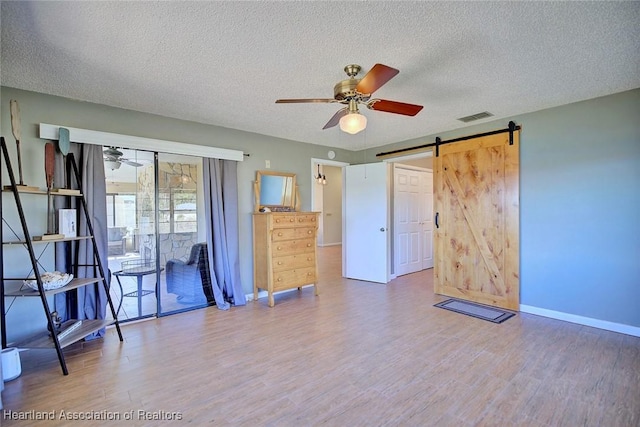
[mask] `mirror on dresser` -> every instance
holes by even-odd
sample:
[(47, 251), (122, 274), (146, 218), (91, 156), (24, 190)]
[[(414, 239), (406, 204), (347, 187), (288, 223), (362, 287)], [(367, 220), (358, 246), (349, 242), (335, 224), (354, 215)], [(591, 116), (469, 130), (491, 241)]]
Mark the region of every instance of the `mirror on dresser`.
[(267, 207), (270, 211), (283, 212), (292, 212), (297, 210), (299, 199), (297, 192), (296, 174), (283, 172), (271, 171), (259, 171), (256, 172), (256, 180), (254, 184), (255, 200), (255, 211), (258, 212)]

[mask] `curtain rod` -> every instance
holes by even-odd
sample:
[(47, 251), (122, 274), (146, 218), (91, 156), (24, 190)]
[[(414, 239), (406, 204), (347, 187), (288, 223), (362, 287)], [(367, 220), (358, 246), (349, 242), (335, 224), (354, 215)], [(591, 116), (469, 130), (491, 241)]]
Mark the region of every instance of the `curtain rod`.
[(444, 141), (441, 141), (439, 137), (436, 138), (436, 142), (432, 143), (385, 152), (376, 154), (377, 157), (400, 153), (425, 148), (436, 147), (436, 158), (439, 154), (438, 146), (450, 143), (458, 142), (471, 139), (503, 133), (508, 132), (510, 133), (510, 145), (513, 145), (513, 140), (512, 133), (517, 130), (521, 130), (521, 126), (517, 125), (511, 120), (508, 128), (492, 131), (470, 135)]

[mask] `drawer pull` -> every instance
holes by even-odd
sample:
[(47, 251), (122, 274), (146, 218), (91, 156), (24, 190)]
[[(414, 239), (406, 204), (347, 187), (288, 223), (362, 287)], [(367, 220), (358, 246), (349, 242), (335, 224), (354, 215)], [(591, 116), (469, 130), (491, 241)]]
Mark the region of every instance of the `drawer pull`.
[(307, 261), (312, 261), (312, 259), (313, 258), (309, 257), (308, 256)]
[(283, 264), (282, 261), (278, 261), (277, 263), (278, 265), (282, 265)]
[(290, 222), (294, 222), (294, 219), (292, 218), (291, 217)]
[(277, 281), (279, 282), (282, 281), (282, 277), (278, 277)]
[(308, 232), (308, 234), (312, 234), (312, 230), (308, 230), (307, 234)]
[(280, 232), (279, 231), (278, 236), (282, 236), (283, 234), (284, 233)]
[(307, 247), (311, 247), (311, 243), (307, 243)]
[(278, 246), (277, 249), (278, 250), (282, 250), (282, 247)]
[(276, 219), (275, 223), (276, 221), (276, 223), (280, 223), (280, 219)]

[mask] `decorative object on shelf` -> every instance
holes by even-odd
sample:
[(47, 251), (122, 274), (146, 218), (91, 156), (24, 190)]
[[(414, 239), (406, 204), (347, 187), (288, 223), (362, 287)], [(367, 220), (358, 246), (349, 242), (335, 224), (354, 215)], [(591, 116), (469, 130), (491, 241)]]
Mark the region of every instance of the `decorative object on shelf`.
[(327, 184), (326, 177), (324, 174), (321, 174), (320, 169), (320, 164), (318, 164), (318, 174), (315, 178), (318, 184), (325, 185)]
[(65, 329), (58, 333), (58, 339), (61, 340), (65, 338), (71, 334), (72, 332), (81, 327), (83, 323), (82, 320), (77, 320), (69, 326), (65, 328)]
[(45, 145), (45, 171), (46, 183), (47, 191), (51, 191), (53, 187), (55, 166), (55, 148), (52, 142), (47, 142)]
[[(50, 325), (48, 324), (47, 328), (49, 332), (53, 331), (51, 326), (52, 324), (53, 326), (53, 330), (55, 331), (56, 335), (58, 335), (61, 329), (62, 323), (62, 318), (59, 316), (57, 311), (54, 311), (50, 313), (51, 323), (51, 325)], [(51, 333), (50, 336), (52, 336)]]
[(58, 209), (58, 233), (63, 234), (65, 238), (76, 237), (77, 235), (77, 227), (76, 223), (77, 219), (77, 214), (76, 209)]
[(61, 127), (59, 128), (58, 151), (63, 155), (63, 166), (64, 174), (63, 172), (64, 180), (64, 189), (68, 188), (66, 168), (66, 157), (69, 151), (70, 146), (69, 129)]
[[(10, 100), (10, 108), (11, 122), (12, 132), (16, 140), (17, 154), (19, 174), (19, 185), (17, 183), (18, 191), (32, 191), (39, 189), (36, 187), (24, 185), (23, 176), (21, 157), (20, 141), (21, 139), (21, 123), (19, 106), (17, 100)], [(7, 187), (11, 186), (5, 186), (5, 190)]]
[[(43, 285), (44, 290), (51, 290), (58, 289), (68, 284), (73, 278), (73, 274), (64, 273), (56, 271), (51, 272), (46, 272), (41, 274), (41, 278)], [(38, 284), (36, 279), (28, 279), (23, 281), (24, 284), (30, 288), (37, 291), (38, 289)]]
[(47, 233), (42, 236), (38, 236), (34, 237), (34, 240), (52, 240), (64, 238), (64, 235), (55, 233), (55, 214), (52, 209), (52, 198), (51, 194), (54, 181), (55, 163), (55, 146), (49, 142), (45, 144), (45, 173), (47, 189)]
[(21, 134), (21, 123), (19, 107), (17, 100), (10, 100), (10, 106), (11, 122), (12, 132), (16, 140), (17, 154), (19, 174), (19, 185), (24, 186), (22, 167), (21, 156), (20, 144)]

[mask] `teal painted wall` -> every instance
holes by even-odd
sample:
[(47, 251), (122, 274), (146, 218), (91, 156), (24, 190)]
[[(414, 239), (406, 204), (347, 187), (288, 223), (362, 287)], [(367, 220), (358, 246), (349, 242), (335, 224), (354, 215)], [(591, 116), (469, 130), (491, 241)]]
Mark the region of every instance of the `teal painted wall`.
[(522, 126), (520, 160), (520, 236), (521, 304), (640, 328), (640, 89), (512, 117), (370, 150), (366, 157), (373, 160), (376, 153), (434, 142), (437, 135), (443, 140), (506, 127), (510, 119)]

